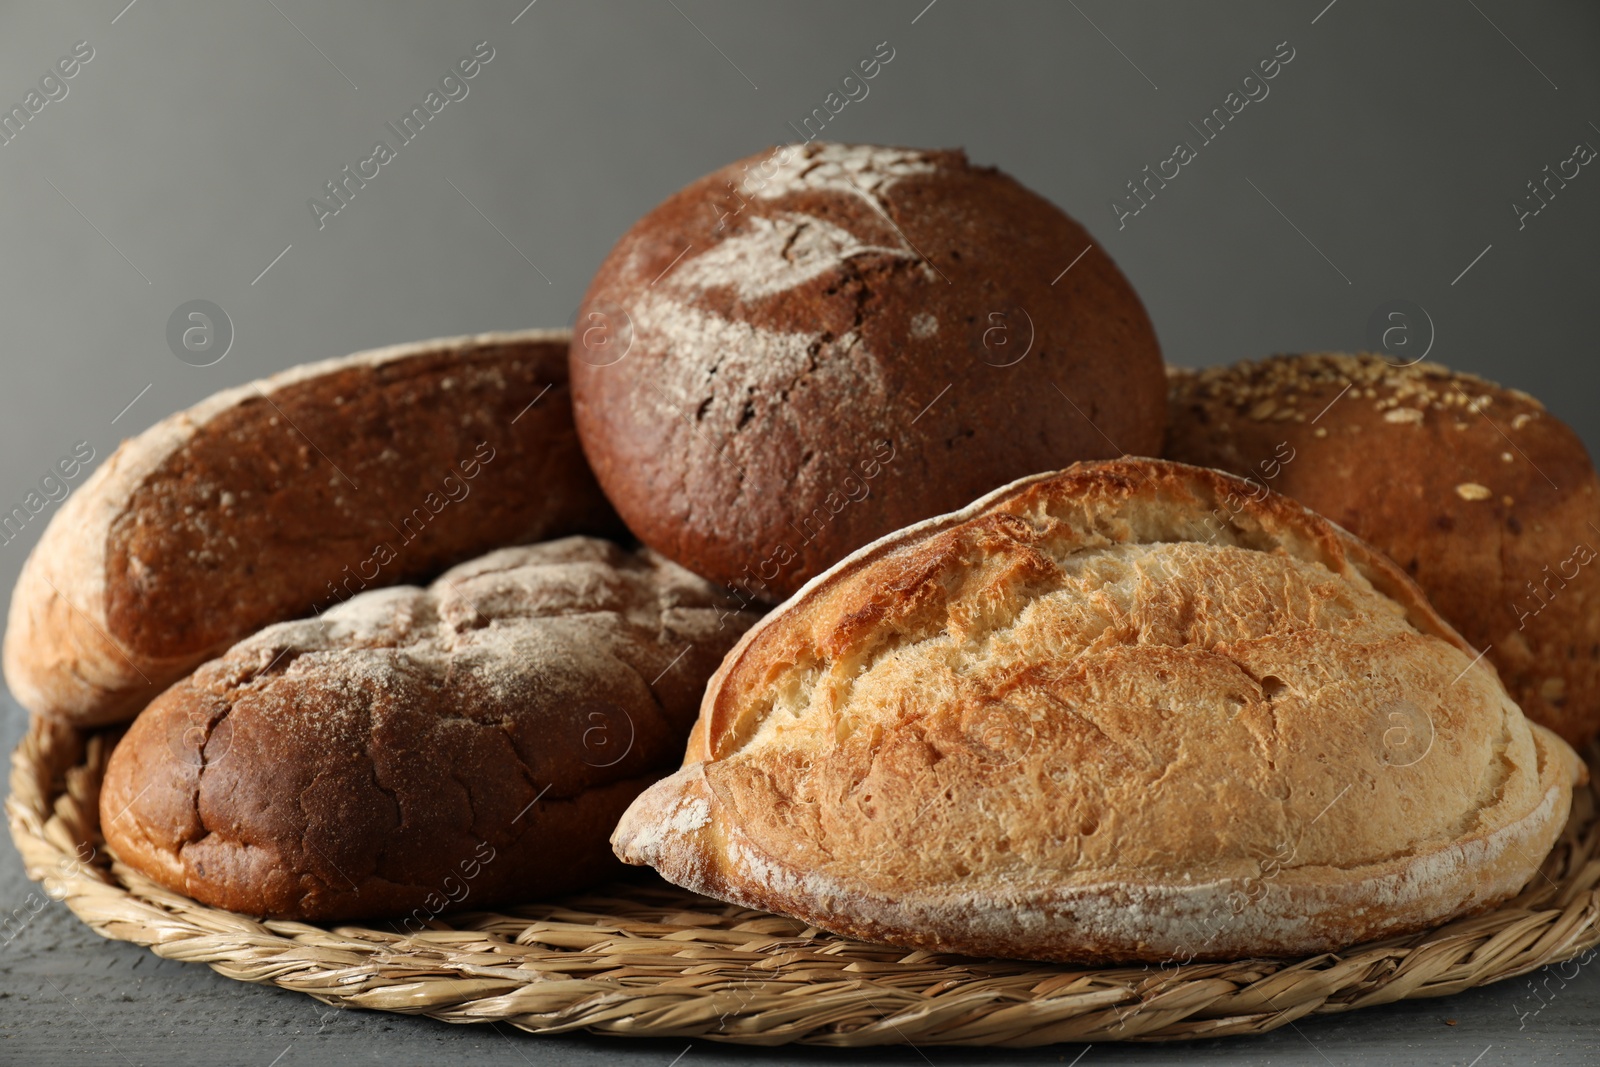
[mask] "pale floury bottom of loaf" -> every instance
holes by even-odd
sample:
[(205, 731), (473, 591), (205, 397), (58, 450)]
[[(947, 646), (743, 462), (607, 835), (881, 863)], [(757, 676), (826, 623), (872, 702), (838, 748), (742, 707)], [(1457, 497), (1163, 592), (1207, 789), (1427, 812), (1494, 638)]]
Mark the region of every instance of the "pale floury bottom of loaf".
[(890, 535), (820, 576), (746, 635), (711, 681), (684, 767), (640, 796), (612, 836), (618, 854), (699, 892), (798, 917), (844, 935), (936, 950), (1042, 959), (1156, 961), (1318, 952), (1417, 929), (1506, 900), (1527, 881), (1563, 826), (1582, 765), (1566, 743), (1526, 720), (1492, 674), (1388, 558), (1285, 498), (1250, 501), (1234, 478), (1161, 461), (1120, 460), (1021, 480), (961, 511)]

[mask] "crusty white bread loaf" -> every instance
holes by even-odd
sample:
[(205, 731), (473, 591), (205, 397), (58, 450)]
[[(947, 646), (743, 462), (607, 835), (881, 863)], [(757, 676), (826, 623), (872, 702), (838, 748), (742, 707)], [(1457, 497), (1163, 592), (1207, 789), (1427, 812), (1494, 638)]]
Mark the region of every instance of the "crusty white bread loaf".
[(621, 531), (581, 455), (572, 421), (566, 369), (567, 330), (465, 336), (396, 346), (291, 369), (270, 378), (222, 392), (124, 442), (59, 510), (25, 563), (12, 598), (4, 648), (5, 677), (16, 698), (32, 711), (94, 725), (126, 720), (180, 676), (261, 626), (312, 612), (363, 590), (421, 578), (493, 548), (568, 534)]
[(1582, 763), (1560, 738), (1526, 720), (1487, 667), (1388, 558), (1302, 506), (1275, 494), (1253, 500), (1239, 478), (1164, 461), (1123, 459), (1022, 479), (961, 510), (882, 538), (819, 576), (745, 635), (710, 682), (682, 769), (640, 795), (612, 835), (617, 854), (698, 892), (792, 916), (844, 935), (939, 951), (1067, 961), (1217, 958), (1318, 952), (1420, 928), (1509, 898), (1530, 878), (1564, 824)]
[(117, 858), (177, 892), (242, 913), (308, 920), (410, 915), (421, 924), (445, 908), (476, 907), (574, 889), (616, 868), (605, 841), (624, 805), (676, 759), (709, 673), (755, 616), (726, 608), (715, 587), (662, 558), (592, 538), (575, 537), (496, 552), (449, 570), (427, 589), (409, 586), (367, 592), (312, 619), (280, 623), (250, 637), (171, 687), (143, 711), (112, 754), (100, 798), (102, 830)]

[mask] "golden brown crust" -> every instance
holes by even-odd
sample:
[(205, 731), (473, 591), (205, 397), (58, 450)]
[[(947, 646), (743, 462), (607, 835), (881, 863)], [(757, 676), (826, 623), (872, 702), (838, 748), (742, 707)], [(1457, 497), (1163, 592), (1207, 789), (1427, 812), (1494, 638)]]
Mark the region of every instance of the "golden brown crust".
[(1390, 559), (1287, 498), (1241, 496), (1242, 482), (1219, 472), (1153, 460), (1120, 460), (1022, 479), (961, 511), (888, 536), (848, 557), (750, 630), (712, 678), (684, 767), (630, 806), (612, 839), (619, 855), (698, 891), (790, 914), (844, 934), (948, 951), (1063, 960), (1205, 958), (1320, 951), (1416, 928), (1502, 900), (1520, 888), (1563, 825), (1580, 763), (1565, 743), (1523, 719), (1494, 677)]
[(384, 349), (306, 366), (217, 395), (125, 442), (61, 508), (25, 564), (12, 599), (5, 645), (5, 672), (12, 691), (29, 709), (91, 726), (126, 719), (183, 673), (262, 625), (304, 615), (361, 590), (411, 580), (496, 546), (577, 532), (608, 533), (619, 529), (580, 452), (571, 420), (565, 364), (565, 330), (452, 338)]
[(1495, 664), (1508, 690), (1524, 712), (1580, 748), (1600, 730), (1600, 480), (1578, 435), (1527, 394), (1431, 363), (1396, 368), (1375, 355), (1312, 355), (1276, 357), (1170, 376), (1170, 422), (1165, 453), (1169, 458), (1230, 471), (1294, 497), (1387, 552), (1412, 575), (1442, 614)]
[[(632, 863), (645, 856), (674, 882), (745, 907), (787, 914), (844, 936), (937, 952), (1082, 963), (1172, 962), (1308, 955), (1426, 928), (1449, 916), (1481, 911), (1518, 893), (1567, 822), (1574, 777), (1585, 772), (1572, 750), (1550, 731), (1532, 724), (1537, 776), (1536, 800), (1524, 819), (1490, 832), (1465, 835), (1419, 862), (1403, 857), (1347, 869), (1326, 868), (1290, 874), (1273, 865), (1281, 857), (1275, 848), (1251, 871), (1231, 879), (1109, 882), (1074, 886), (1026, 885), (999, 892), (988, 886), (905, 884), (886, 894), (779, 859), (739, 821), (743, 812), (707, 782), (705, 763), (694, 763), (650, 787), (632, 804), (612, 838), (620, 856)], [(931, 830), (926, 826), (906, 826), (904, 842), (922, 842)], [(649, 829), (645, 816), (665, 829)]]
[(113, 752), (101, 794), (102, 829), (117, 857), (169, 888), (234, 911), (310, 921), (423, 913), (565, 891), (595, 880), (613, 867), (605, 839), (625, 805), (675, 758), (707, 676), (753, 616), (725, 608), (711, 585), (649, 552), (630, 553), (609, 542), (577, 537), (499, 551), (448, 571), (428, 589), (405, 586), (365, 593), (315, 618), (268, 627), (174, 685), (143, 711)]
[(639, 539), (695, 571), (765, 601), (777, 601), (847, 552), (896, 528), (955, 507), (1013, 478), (1080, 459), (1157, 451), (1165, 415), (1158, 343), (1141, 302), (1115, 264), (1078, 223), (998, 170), (971, 165), (962, 152), (814, 143), (780, 148), (730, 164), (675, 193), (621, 237), (585, 296), (572, 349), (574, 403), (580, 435), (602, 486)]

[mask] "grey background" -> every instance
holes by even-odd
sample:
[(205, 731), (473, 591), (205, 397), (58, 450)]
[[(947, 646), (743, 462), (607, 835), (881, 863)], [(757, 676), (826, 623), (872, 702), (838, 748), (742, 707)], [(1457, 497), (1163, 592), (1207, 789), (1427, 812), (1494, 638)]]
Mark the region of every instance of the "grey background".
[[(1086, 224), (1141, 291), (1170, 361), (1197, 366), (1284, 351), (1362, 348), (1371, 311), (1392, 298), (1420, 302), (1437, 329), (1431, 357), (1534, 392), (1597, 448), (1596, 282), (1600, 275), (1600, 168), (1588, 167), (1519, 231), (1510, 202), (1579, 141), (1600, 144), (1600, 8), (1579, 2), (1531, 5), (1492, 0), (1380, 5), (1372, 0), (1242, 4), (982, 4), (959, 0), (745, 5), (698, 0), (589, 4), (552, 0), (441, 4), (267, 0), (221, 4), (71, 0), (7, 5), (0, 13), (0, 103), (15, 103), (78, 40), (96, 55), (0, 154), (0, 360), (0, 509), (9, 509), (80, 439), (103, 460), (119, 440), (214, 391), (308, 360), (424, 336), (567, 323), (593, 269), (627, 225), (682, 183), (780, 140), (883, 40), (895, 58), (827, 128), (828, 139), (962, 147), (1048, 196)], [(250, 987), (94, 937), (54, 903), (0, 953), (0, 1063), (419, 1062), (670, 1062), (687, 1043), (544, 1039), (390, 1016), (335, 1013), (293, 993)], [(1095, 1046), (1082, 1063), (1527, 1063), (1596, 1062), (1600, 979), (1589, 969), (1520, 1030), (1517, 1015), (1534, 1003), (1523, 979), (1456, 997), (1301, 1023), (1262, 1039), (1171, 1048)], [(461, 102), (452, 103), (321, 231), (306, 204), (482, 40), (496, 51)], [(1107, 205), (1285, 40), (1297, 53), (1269, 88), (1121, 231)], [(697, 1041), (682, 1062), (1070, 1063), (1078, 1047), (1016, 1053), (900, 1049), (857, 1055), (728, 1049)], [(209, 368), (180, 363), (165, 342), (169, 313), (192, 298), (220, 304), (237, 330), (230, 354)], [(9, 845), (0, 847), (0, 907), (9, 912), (31, 890)], [(0, 552), (0, 584), (8, 586), (47, 516)], [(5, 701), (0, 738), (9, 749), (23, 729), (20, 709)]]

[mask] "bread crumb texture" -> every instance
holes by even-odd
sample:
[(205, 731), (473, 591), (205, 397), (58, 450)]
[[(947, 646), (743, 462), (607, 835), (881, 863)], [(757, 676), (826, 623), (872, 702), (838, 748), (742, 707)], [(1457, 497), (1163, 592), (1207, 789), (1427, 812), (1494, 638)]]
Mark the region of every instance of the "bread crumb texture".
[[(1537, 737), (1497, 681), (1390, 561), (1288, 499), (1248, 497), (1237, 478), (1176, 464), (1130, 460), (1084, 465), (1017, 483), (962, 512), (887, 538), (845, 560), (769, 617), (729, 657), (702, 706), (702, 745), (681, 773), (640, 798), (613, 839), (626, 859), (653, 863), (676, 882), (789, 913), (852, 935), (969, 952), (1065, 959), (1221, 956), (1333, 946), (1463, 910), (1518, 888), (1562, 821), (1576, 758), (1551, 736)], [(1507, 857), (1506, 842), (1520, 845), (1532, 822), (1536, 833), (1527, 858)], [(710, 818), (689, 819), (685, 797), (710, 802)]]

